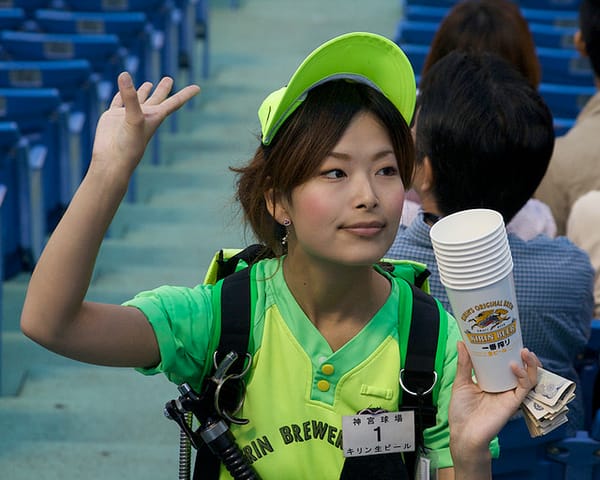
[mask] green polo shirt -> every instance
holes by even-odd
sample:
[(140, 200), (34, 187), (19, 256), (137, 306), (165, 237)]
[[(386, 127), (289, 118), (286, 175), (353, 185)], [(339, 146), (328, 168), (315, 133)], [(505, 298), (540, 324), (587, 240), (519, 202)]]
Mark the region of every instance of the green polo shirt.
[[(341, 442), (342, 416), (355, 414), (362, 409), (376, 407), (391, 411), (397, 411), (400, 391), (398, 381), (401, 359), (399, 335), (409, 332), (401, 326), (410, 321), (412, 305), (411, 287), (403, 280), (392, 280), (391, 294), (383, 306), (360, 332), (335, 353), (300, 308), (285, 283), (280, 260), (270, 259), (256, 263), (252, 285), (256, 292), (251, 341), (254, 353), (244, 405), (238, 416), (251, 419), (249, 424), (231, 427), (239, 446), (262, 478), (311, 479), (339, 478), (344, 459)], [(213, 296), (218, 290), (212, 285), (200, 285), (194, 288), (166, 286), (140, 294), (126, 304), (139, 308), (152, 324), (159, 344), (162, 362), (154, 368), (142, 370), (146, 374), (164, 373), (176, 384), (187, 382), (195, 389), (199, 389), (203, 373), (208, 368), (215, 344), (214, 332), (219, 328), (213, 313)], [(428, 457), (436, 468), (453, 466), (449, 450), (448, 407), (457, 361), (456, 342), (461, 338), (455, 322), (447, 313), (447, 342), (436, 394), (438, 411), (436, 425), (425, 430), (424, 439)], [(497, 444), (493, 444), (492, 453), (497, 456)], [(230, 478), (223, 470), (220, 478)]]

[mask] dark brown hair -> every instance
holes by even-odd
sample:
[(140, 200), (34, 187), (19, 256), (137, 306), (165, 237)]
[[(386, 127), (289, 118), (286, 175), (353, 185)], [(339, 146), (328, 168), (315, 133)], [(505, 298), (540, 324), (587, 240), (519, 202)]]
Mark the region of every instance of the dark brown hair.
[(541, 78), (541, 69), (539, 60), (536, 54), (534, 41), (527, 22), (516, 4), (508, 0), (463, 0), (454, 6), (442, 21), (432, 41), (429, 53), (424, 63), (422, 73), (423, 77), (433, 64), (454, 50), (470, 52), (490, 52), (501, 56), (516, 68), (530, 83), (533, 87), (538, 88)]
[(268, 255), (280, 256), (286, 250), (280, 243), (285, 230), (272, 217), (266, 207), (264, 194), (272, 188), (275, 202), (280, 198), (290, 199), (292, 190), (315, 175), (320, 165), (337, 144), (353, 118), (360, 112), (371, 112), (378, 118), (389, 134), (398, 163), (401, 178), (406, 188), (411, 184), (414, 166), (414, 148), (409, 126), (396, 108), (383, 94), (364, 84), (345, 80), (335, 80), (323, 84), (311, 90), (304, 101), (282, 126), (268, 147), (261, 144), (248, 164), (239, 168), (232, 168), (238, 175), (237, 199), (242, 205), (245, 219), (252, 229), (258, 240), (271, 250)]

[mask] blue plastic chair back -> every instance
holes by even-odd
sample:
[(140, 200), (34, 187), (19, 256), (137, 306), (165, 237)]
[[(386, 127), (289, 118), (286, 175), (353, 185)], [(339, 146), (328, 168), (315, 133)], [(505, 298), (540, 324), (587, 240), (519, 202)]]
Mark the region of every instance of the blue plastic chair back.
[(600, 415), (598, 415), (598, 411), (600, 404), (600, 319), (593, 319), (591, 325), (590, 337), (584, 350), (577, 358), (576, 368), (581, 381), (582, 391), (580, 394), (583, 398), (585, 414), (585, 428), (593, 431), (595, 428), (598, 432), (593, 434), (594, 438), (600, 441)]
[(521, 5), (521, 11), (523, 15), (528, 21), (530, 25), (536, 23), (553, 25), (559, 27), (578, 27), (578, 13), (577, 9), (571, 10), (549, 10), (545, 9), (525, 8)]
[(118, 12), (135, 11), (146, 12), (150, 11), (157, 12), (166, 4), (165, 0), (65, 0), (65, 3), (68, 9), (77, 11)]
[(542, 83), (539, 87), (539, 91), (555, 117), (562, 118), (570, 118), (574, 119), (580, 112), (586, 103), (596, 92), (595, 87), (591, 86), (578, 86), (550, 84)]
[(19, 186), (17, 157), (18, 147), (21, 135), (15, 122), (0, 121), (0, 182), (5, 188), (3, 197), (1, 232), (2, 252), (1, 259), (2, 265), (2, 279), (8, 279), (19, 273), (22, 269), (21, 256), (21, 248), (18, 185)]
[(529, 27), (533, 37), (535, 45), (539, 47), (553, 48), (575, 50), (574, 43), (574, 35), (577, 30), (577, 27), (571, 26), (558, 26), (550, 24), (530, 23)]
[(413, 68), (415, 75), (420, 75), (426, 58), (429, 51), (429, 45), (404, 44), (399, 45), (407, 56)]
[(580, 1), (581, 0), (519, 0), (517, 3), (523, 8), (535, 9), (548, 10), (556, 10), (577, 11)]
[(417, 21), (434, 22), (439, 23), (447, 14), (449, 10), (449, 6), (438, 6), (415, 4), (411, 3), (405, 7), (403, 20), (410, 21)]
[(35, 20), (40, 30), (47, 33), (64, 34), (102, 35), (112, 34), (117, 36), (121, 45), (127, 49), (127, 69), (139, 82), (154, 78), (150, 68), (150, 59), (152, 48), (150, 27), (146, 14), (142, 12), (82, 12), (41, 9), (35, 12)]
[(565, 49), (538, 47), (536, 50), (542, 69), (542, 82), (547, 83), (569, 85), (576, 85), (589, 86), (594, 85), (594, 78), (589, 59), (580, 55), (575, 49)]
[(429, 21), (423, 20), (419, 21), (409, 20), (401, 20), (397, 25), (394, 41), (398, 44), (404, 44), (404, 43), (430, 46), (431, 42), (439, 27), (439, 22), (435, 21)]
[(46, 220), (49, 229), (53, 228), (60, 217), (65, 206), (63, 202), (63, 191), (65, 183), (68, 179), (65, 164), (67, 153), (66, 120), (65, 113), (62, 108), (63, 102), (57, 89), (41, 88), (0, 88), (0, 120), (15, 122), (18, 126), (19, 130), (29, 141), (30, 145), (42, 145), (48, 149), (48, 156), (43, 172), (43, 190)]
[(80, 154), (75, 166), (73, 158), (69, 174), (71, 181), (70, 191), (71, 195), (89, 165), (94, 134), (99, 114), (99, 105), (97, 77), (92, 74), (92, 69), (88, 61), (84, 59), (69, 60), (11, 61), (0, 62), (0, 87), (23, 88), (54, 88), (59, 91), (61, 99), (68, 104), (69, 110), (70, 151), (72, 155), (79, 150)]
[(562, 480), (562, 466), (558, 463), (549, 460), (546, 456), (546, 447), (553, 442), (566, 438), (566, 428), (563, 426), (542, 437), (531, 438), (523, 418), (518, 418), (508, 422), (498, 436), (500, 447), (500, 458), (492, 460), (492, 471), (494, 480)]
[(26, 19), (25, 11), (21, 8), (0, 8), (0, 29), (17, 30), (23, 27)]

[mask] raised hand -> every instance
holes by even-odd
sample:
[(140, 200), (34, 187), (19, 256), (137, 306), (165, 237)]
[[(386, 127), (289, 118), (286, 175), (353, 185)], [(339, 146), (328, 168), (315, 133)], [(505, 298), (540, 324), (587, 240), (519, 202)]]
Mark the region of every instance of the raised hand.
[(103, 113), (98, 123), (93, 150), (91, 168), (106, 168), (115, 169), (126, 175), (130, 176), (142, 157), (147, 144), (158, 127), (167, 116), (177, 110), (200, 91), (199, 87), (195, 85), (187, 86), (171, 96), (169, 94), (173, 85), (173, 80), (168, 77), (162, 78), (153, 91), (151, 82), (146, 82), (136, 91), (129, 73), (123, 71), (118, 78), (118, 85), (119, 91), (114, 97), (108, 110)]

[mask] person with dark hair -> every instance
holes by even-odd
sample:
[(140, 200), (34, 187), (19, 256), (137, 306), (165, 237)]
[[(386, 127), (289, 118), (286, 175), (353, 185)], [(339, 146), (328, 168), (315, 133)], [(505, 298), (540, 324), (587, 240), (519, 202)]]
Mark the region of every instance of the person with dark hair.
[[(541, 79), (541, 66), (535, 50), (534, 40), (526, 20), (517, 4), (509, 0), (462, 0), (452, 7), (442, 20), (431, 43), (430, 48), (422, 69), (422, 76), (426, 76), (430, 68), (438, 61), (449, 53), (456, 50), (466, 52), (491, 52), (500, 56), (513, 66), (537, 89)], [(508, 230), (527, 240), (541, 233), (550, 237), (556, 236), (556, 225), (549, 207), (540, 200), (531, 198), (507, 226)], [(411, 202), (405, 202), (405, 210), (403, 214), (403, 224), (409, 224), (418, 212), (418, 195), (414, 195)]]
[[(416, 146), (416, 169), (413, 187), (421, 197), (423, 212), (407, 227), (402, 227), (387, 255), (392, 258), (405, 258), (425, 263), (432, 272), (430, 280), (432, 294), (448, 309), (452, 309), (440, 279), (429, 234), (430, 228), (438, 218), (469, 208), (488, 208), (500, 212), (507, 224), (529, 199), (545, 172), (553, 150), (554, 134), (551, 113), (537, 91), (503, 59), (491, 54), (471, 54), (455, 51), (438, 61), (422, 80), (417, 105), (415, 130)], [(593, 272), (588, 256), (564, 237), (552, 239), (542, 235), (526, 242), (509, 231), (508, 238), (514, 264), (514, 278), (524, 344), (534, 346), (546, 368), (574, 381), (579, 382), (574, 366), (575, 357), (585, 345), (589, 336), (593, 302), (592, 288)], [(569, 415), (571, 428), (581, 427), (583, 420), (582, 399), (578, 398), (571, 405)]]
[[(589, 191), (600, 189), (600, 127), (600, 92), (597, 91), (587, 102), (579, 114), (572, 128), (563, 136), (557, 139), (553, 155), (546, 173), (534, 196), (547, 204), (551, 209), (557, 225), (557, 234), (565, 235), (567, 222), (572, 206), (579, 197)], [(579, 12), (579, 28), (574, 36), (574, 44), (581, 55), (589, 59), (594, 75), (594, 86), (600, 90), (600, 0), (582, 0)], [(589, 233), (600, 235), (600, 226), (589, 225)]]
[[(378, 264), (396, 236), (405, 190), (413, 175), (414, 151), (409, 124), (413, 115), (416, 92), (414, 74), (406, 56), (393, 42), (378, 35), (360, 32), (338, 36), (311, 52), (285, 86), (268, 96), (259, 109), (262, 136), (253, 159), (235, 171), (239, 173), (237, 194), (247, 220), (263, 247), (264, 258), (249, 266), (252, 313), (249, 369), (245, 401), (238, 415), (249, 420), (248, 424), (231, 424), (231, 430), (261, 479), (315, 479), (366, 478), (345, 463), (346, 438), (342, 441), (342, 420), (373, 409), (397, 413), (403, 395), (399, 380), (413, 304), (413, 290), (408, 282)], [(162, 120), (199, 90), (191, 86), (168, 98), (170, 80), (163, 80), (151, 96), (149, 83), (135, 90), (127, 73), (118, 78), (119, 92), (99, 122), (90, 169), (72, 202), (49, 241), (31, 278), (21, 318), (22, 332), (49, 349), (79, 360), (108, 365), (138, 367), (144, 374), (164, 373), (175, 383), (188, 382), (196, 391), (214, 361), (221, 328), (220, 289), (224, 283), (191, 287), (165, 286), (140, 294), (123, 305), (98, 304), (84, 300), (99, 246), (149, 138)], [(432, 394), (437, 410), (433, 425), (423, 431), (422, 460), (430, 461), (439, 479), (491, 479), (491, 457), (498, 453), (495, 437), (537, 381), (538, 358), (525, 348), (521, 352), (522, 365), (511, 365), (518, 387), (502, 393), (484, 393), (471, 377), (472, 365), (454, 319), (432, 297), (422, 294), (438, 318), (436, 369)], [(391, 476), (376, 478), (413, 478), (396, 449)], [(371, 465), (381, 467), (383, 455), (371, 455)], [(254, 456), (251, 445), (263, 444), (263, 453)], [(222, 465), (219, 478), (231, 478)]]
[(541, 66), (535, 50), (534, 40), (526, 20), (517, 4), (509, 0), (462, 0), (454, 5), (441, 22), (431, 43), (429, 52), (424, 62), (421, 75), (425, 76), (431, 67), (439, 60), (454, 50), (469, 52), (494, 52), (511, 64), (528, 80), (533, 87), (538, 88), (541, 78)]

